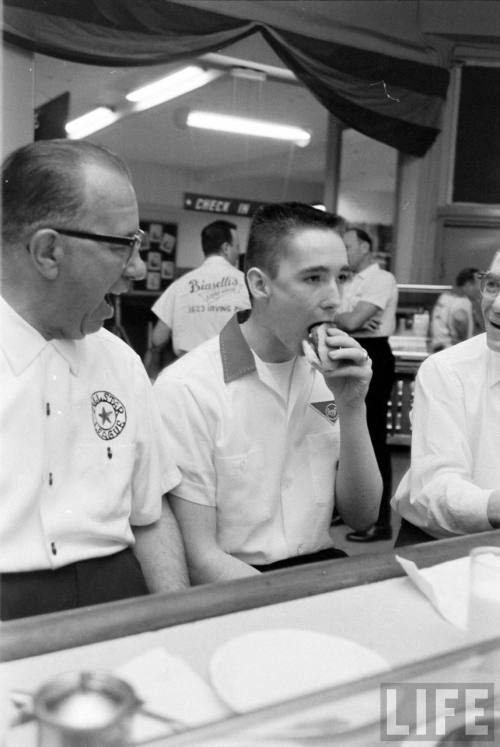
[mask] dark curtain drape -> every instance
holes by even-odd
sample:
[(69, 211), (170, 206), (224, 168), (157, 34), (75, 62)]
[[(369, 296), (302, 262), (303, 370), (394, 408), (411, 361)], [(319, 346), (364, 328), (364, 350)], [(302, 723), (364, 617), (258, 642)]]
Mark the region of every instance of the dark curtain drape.
[[(308, 29), (307, 4), (299, 4), (305, 9), (293, 29), (289, 19), (283, 27), (230, 15), (225, 2), (223, 13), (193, 4), (169, 0), (4, 0), (4, 38), (7, 42), (35, 52), (87, 64), (121, 66), (150, 65), (191, 58), (212, 51), (218, 51), (251, 34), (260, 32), (275, 52), (326, 108), (348, 126), (406, 153), (417, 156), (424, 155), (436, 138), (440, 127), (440, 117), (449, 81), (449, 72), (443, 67), (363, 49), (329, 40), (327, 28), (319, 36), (315, 23)], [(251, 4), (258, 10), (260, 3)]]

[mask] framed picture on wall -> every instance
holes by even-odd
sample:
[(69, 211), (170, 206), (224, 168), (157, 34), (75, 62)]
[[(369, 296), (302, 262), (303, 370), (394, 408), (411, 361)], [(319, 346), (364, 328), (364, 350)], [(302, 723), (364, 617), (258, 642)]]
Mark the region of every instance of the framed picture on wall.
[(170, 283), (174, 279), (176, 262), (177, 237), (178, 223), (154, 221), (146, 221), (140, 220), (140, 227), (145, 233), (141, 249), (141, 257), (146, 266), (147, 274), (142, 281), (134, 281), (132, 291), (151, 291), (161, 293)]

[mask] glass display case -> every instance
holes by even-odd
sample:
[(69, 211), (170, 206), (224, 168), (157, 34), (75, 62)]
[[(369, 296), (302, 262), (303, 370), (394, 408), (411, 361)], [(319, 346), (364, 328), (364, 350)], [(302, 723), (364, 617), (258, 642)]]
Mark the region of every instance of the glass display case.
[(427, 357), (430, 351), (430, 344), (429, 330), (431, 313), (438, 296), (443, 292), (450, 289), (450, 285), (434, 285), (400, 284), (395, 333), (389, 340), (396, 359), (396, 374), (387, 413), (387, 424), (388, 442), (392, 445), (411, 445), (411, 426), (409, 416), (413, 401), (414, 379), (421, 362)]
[(497, 665), (500, 654), (500, 638), (460, 648), (450, 653), (397, 668), (385, 673), (292, 700), (170, 738), (167, 743), (173, 747), (188, 745), (192, 747), (325, 747), (374, 747), (392, 744), (396, 747), (416, 747), (422, 744), (432, 747), (444, 745), (480, 745), (490, 747), (499, 744), (500, 722), (498, 687), (500, 676)]

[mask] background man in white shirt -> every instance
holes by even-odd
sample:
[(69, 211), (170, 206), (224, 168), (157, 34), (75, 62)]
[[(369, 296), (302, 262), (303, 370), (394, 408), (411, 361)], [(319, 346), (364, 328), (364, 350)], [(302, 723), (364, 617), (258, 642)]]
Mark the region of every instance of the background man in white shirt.
[(342, 556), (344, 552), (334, 549), (329, 531), (334, 504), (342, 517), (354, 527), (362, 530), (375, 521), (381, 490), (381, 481), (367, 428), (365, 397), (371, 375), (371, 365), (363, 348), (345, 333), (331, 327), (327, 340), (331, 359), (339, 365), (324, 374), (312, 367), (302, 354), (302, 342), (312, 324), (331, 321), (340, 301), (339, 286), (348, 258), (334, 218), (305, 204), (287, 203), (260, 207), (252, 221), (246, 257), (246, 276), (252, 299), (251, 315), (240, 327), (235, 316), (219, 334), (163, 370), (154, 385), (164, 422), (173, 444), (183, 481), (171, 493), (172, 505), (183, 532), (192, 582), (201, 583), (235, 578), (281, 567)]
[(33, 615), (182, 587), (188, 584), (183, 546), (176, 522), (163, 495), (179, 481), (179, 473), (169, 454), (147, 373), (132, 348), (101, 327), (113, 314), (112, 296), (126, 292), (132, 279), (143, 277), (145, 269), (139, 254), (141, 241), (137, 201), (126, 165), (113, 153), (84, 141), (42, 140), (19, 149), (9, 156), (2, 168), (2, 280), (0, 304), (0, 377), (3, 385), (0, 400), (0, 493), (3, 501), (0, 516), (0, 616), (4, 619)]
[(430, 356), (421, 365), (417, 374), (412, 419), (412, 444), (410, 469), (403, 478), (392, 501), (393, 507), (404, 517), (397, 544), (408, 544), (418, 541), (489, 530), (500, 527), (500, 461), (498, 452), (500, 440), (500, 250), (496, 255), (487, 273), (480, 273), (481, 302), (486, 332)]
[(237, 311), (250, 308), (250, 303), (243, 273), (237, 268), (239, 257), (239, 242), (236, 224), (224, 220), (218, 220), (204, 227), (201, 234), (201, 242), (205, 260), (199, 267), (180, 277), (169, 286), (153, 305), (152, 310), (159, 319), (154, 328), (152, 338), (152, 349), (146, 361), (150, 374), (154, 376), (150, 362), (172, 337), (173, 352), (179, 357), (203, 342), (218, 334), (225, 324)]
[(379, 515), (374, 526), (365, 531), (354, 531), (346, 535), (350, 541), (365, 542), (390, 539), (392, 535), (390, 501), (392, 493), (392, 476), (390, 451), (386, 441), (387, 405), (393, 384), (395, 363), (388, 337), (395, 331), (398, 294), (396, 278), (390, 273), (380, 268), (373, 255), (371, 238), (363, 229), (351, 228), (344, 233), (350, 269), (355, 273), (352, 279), (343, 286), (343, 296), (340, 310), (335, 316), (335, 325), (352, 335), (365, 349), (371, 358), (373, 373), (366, 400), (368, 426), (384, 486)]
[(432, 311), (430, 326), (431, 345), (433, 353), (467, 339), (473, 335), (485, 330), (483, 325), (478, 329), (475, 320), (476, 306), (480, 300), (479, 280), (477, 276), (478, 269), (468, 267), (463, 269), (457, 274), (454, 289), (440, 294)]

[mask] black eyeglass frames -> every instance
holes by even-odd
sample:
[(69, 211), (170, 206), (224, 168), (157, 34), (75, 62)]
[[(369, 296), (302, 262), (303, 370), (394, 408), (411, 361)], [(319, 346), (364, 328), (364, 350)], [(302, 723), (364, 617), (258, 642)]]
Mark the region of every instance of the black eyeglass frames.
[(140, 228), (131, 236), (126, 237), (113, 235), (96, 234), (82, 231), (64, 228), (54, 228), (54, 230), (63, 235), (95, 241), (128, 247), (129, 250), (124, 259), (124, 266), (128, 265), (135, 251), (141, 248), (145, 234)]

